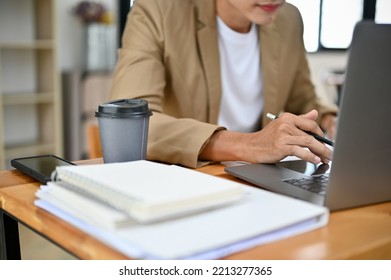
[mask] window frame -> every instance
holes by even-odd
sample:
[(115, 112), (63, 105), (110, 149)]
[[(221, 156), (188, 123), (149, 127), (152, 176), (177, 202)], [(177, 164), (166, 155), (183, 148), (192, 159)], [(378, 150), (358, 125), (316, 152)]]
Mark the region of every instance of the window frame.
[[(338, 52), (345, 51), (350, 48), (350, 44), (348, 47), (344, 48), (331, 48), (323, 46), (321, 42), (322, 22), (323, 0), (320, 0), (319, 4), (320, 4), (319, 26), (318, 35), (319, 33), (318, 40), (318, 49), (312, 53), (323, 52)], [(369, 20), (373, 21), (375, 20), (376, 10), (376, 4), (377, 0), (363, 0), (363, 12), (361, 20)]]

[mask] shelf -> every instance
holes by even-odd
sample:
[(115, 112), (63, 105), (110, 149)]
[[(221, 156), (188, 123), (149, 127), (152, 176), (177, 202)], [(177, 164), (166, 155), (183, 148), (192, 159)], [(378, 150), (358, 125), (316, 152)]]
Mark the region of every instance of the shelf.
[(25, 41), (15, 42), (17, 41), (11, 42), (0, 42), (0, 49), (10, 49), (15, 50), (20, 49), (24, 50), (25, 49), (29, 50), (40, 49), (46, 49), (50, 50), (50, 49), (54, 48), (55, 43), (51, 40), (38, 40), (34, 41)]
[(60, 70), (57, 63), (56, 0), (0, 0), (0, 147), (0, 170), (9, 167), (9, 162), (11, 158), (35, 155), (52, 154), (63, 156), (63, 137), (62, 108), (60, 86)]
[(3, 93), (3, 105), (10, 105), (29, 104), (33, 104), (48, 103), (53, 102), (53, 93), (24, 93), (14, 94), (16, 93), (9, 94)]
[(32, 144), (28, 144), (12, 147), (8, 147), (5, 153), (5, 159), (9, 159), (31, 155), (48, 154), (53, 154), (54, 146), (53, 144), (31, 143)]

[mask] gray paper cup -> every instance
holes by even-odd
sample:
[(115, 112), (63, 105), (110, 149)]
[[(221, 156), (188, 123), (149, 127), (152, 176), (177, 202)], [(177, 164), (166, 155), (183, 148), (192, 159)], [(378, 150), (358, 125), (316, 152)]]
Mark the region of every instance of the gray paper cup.
[(148, 107), (147, 101), (142, 99), (123, 99), (112, 101), (99, 105), (95, 115), (98, 119), (103, 155), (104, 163), (131, 161), (145, 159), (147, 148), (148, 136), (149, 118), (152, 114)]

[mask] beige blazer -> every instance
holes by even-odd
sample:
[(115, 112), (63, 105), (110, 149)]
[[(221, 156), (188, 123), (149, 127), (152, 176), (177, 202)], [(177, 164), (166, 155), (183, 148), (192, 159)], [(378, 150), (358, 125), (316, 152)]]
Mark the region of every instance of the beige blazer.
[[(110, 99), (129, 98), (145, 98), (153, 112), (150, 122), (147, 159), (179, 164), (190, 167), (196, 167), (206, 163), (198, 161), (198, 154), (211, 135), (218, 129), (224, 129), (216, 125), (219, 111), (221, 92), (220, 70), (215, 0), (137, 0), (129, 16), (122, 40), (122, 47), (119, 51), (119, 59), (114, 75)], [(315, 108), (322, 114), (329, 112), (336, 112), (336, 107), (323, 104), (315, 94), (311, 81), (302, 38), (303, 30), (302, 20), (297, 9), (289, 4), (285, 4), (274, 23), (266, 26), (260, 26), (261, 60), (263, 75), (264, 112), (279, 113), (285, 111), (300, 114)], [(263, 125), (267, 125), (267, 119), (263, 116)]]

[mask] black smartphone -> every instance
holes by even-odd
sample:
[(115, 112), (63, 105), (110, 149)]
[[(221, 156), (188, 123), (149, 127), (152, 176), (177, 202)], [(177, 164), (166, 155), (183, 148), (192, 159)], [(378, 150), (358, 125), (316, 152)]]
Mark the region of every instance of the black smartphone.
[(33, 156), (29, 157), (17, 158), (11, 160), (11, 166), (17, 169), (30, 176), (36, 180), (40, 182), (45, 184), (51, 180), (51, 175), (57, 166), (72, 165), (76, 165), (71, 162), (61, 158), (54, 155), (43, 155), (41, 156)]

